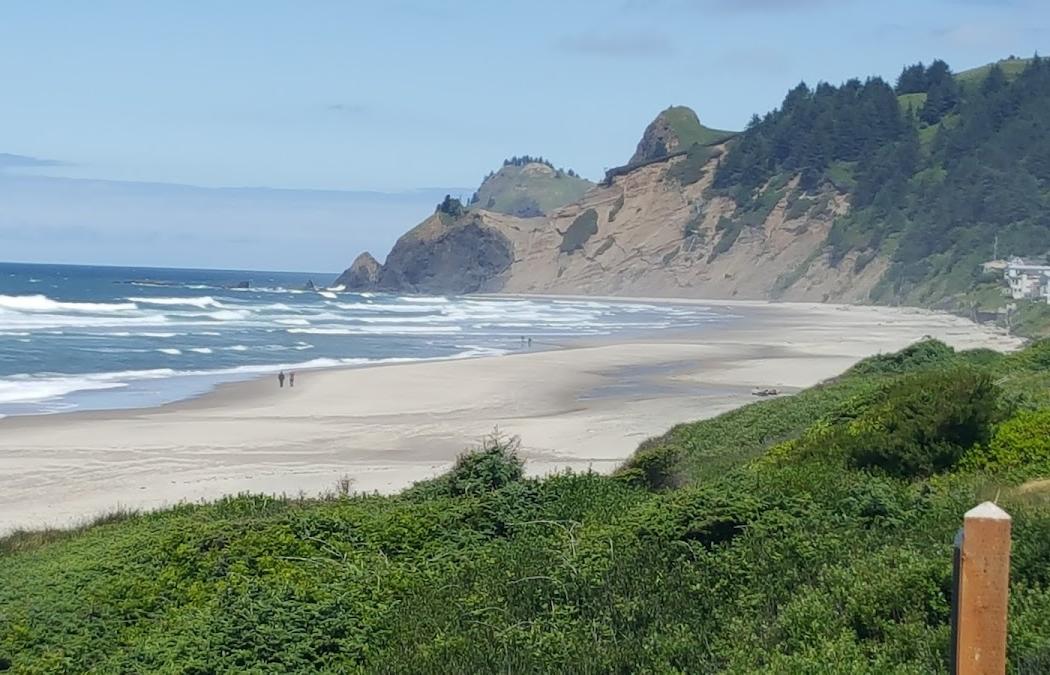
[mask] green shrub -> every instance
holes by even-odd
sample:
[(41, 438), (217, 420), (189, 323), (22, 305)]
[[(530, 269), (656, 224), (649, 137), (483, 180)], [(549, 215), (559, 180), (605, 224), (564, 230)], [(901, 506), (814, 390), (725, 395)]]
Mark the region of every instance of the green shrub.
[(598, 231), (598, 215), (594, 208), (588, 209), (578, 216), (574, 220), (564, 234), (560, 249), (561, 253), (571, 253), (582, 248), (587, 241)]
[(980, 447), (967, 454), (967, 467), (993, 470), (1013, 468), (1031, 464), (1045, 464), (1050, 461), (1050, 408), (1034, 411), (1022, 411), (999, 426), (987, 447)]
[(1035, 342), (1030, 345), (1024, 350), (1011, 355), (1010, 360), (1011, 365), (1024, 369), (1031, 370), (1050, 370), (1050, 339), (1043, 339)]
[(994, 425), (1002, 416), (1000, 390), (988, 373), (966, 367), (915, 373), (887, 387), (884, 402), (863, 413), (838, 436), (839, 443), (852, 465), (863, 468), (878, 468), (892, 475), (907, 478), (928, 476), (953, 467), (970, 448), (988, 442)]
[(732, 220), (723, 216), (716, 226), (716, 230), (722, 233), (712, 251), (709, 255), (707, 261), (709, 263), (713, 261), (717, 256), (728, 251), (733, 245), (743, 230), (744, 223), (739, 220)]
[(417, 482), (403, 493), (409, 499), (431, 500), (438, 498), (481, 495), (501, 488), (522, 479), (524, 462), (519, 455), (520, 441), (518, 437), (507, 437), (497, 430), (482, 440), (478, 446), (460, 454), (450, 471), (435, 478)]
[(705, 214), (701, 211), (694, 214), (683, 226), (683, 237), (687, 239), (694, 237), (702, 236), (701, 226), (705, 218)]
[(682, 484), (684, 477), (679, 469), (679, 464), (684, 454), (683, 449), (675, 444), (668, 443), (661, 439), (651, 439), (641, 445), (623, 469), (618, 474), (621, 479), (633, 484), (639, 485), (655, 490), (672, 488)]
[(895, 353), (878, 355), (867, 358), (859, 362), (847, 371), (846, 375), (895, 374), (904, 373), (935, 364), (941, 364), (952, 359), (955, 355), (955, 351), (949, 346), (938, 340), (927, 338)]
[(676, 162), (667, 172), (667, 177), (678, 182), (682, 186), (690, 185), (700, 180), (704, 175), (704, 170), (712, 156), (711, 148), (694, 143), (686, 152), (684, 158)]
[(608, 213), (608, 222), (612, 223), (624, 205), (625, 201), (625, 197), (623, 193), (621, 193), (611, 207)]
[(788, 220), (798, 219), (804, 216), (817, 204), (817, 200), (802, 196), (797, 196), (795, 199), (791, 199), (784, 217)]

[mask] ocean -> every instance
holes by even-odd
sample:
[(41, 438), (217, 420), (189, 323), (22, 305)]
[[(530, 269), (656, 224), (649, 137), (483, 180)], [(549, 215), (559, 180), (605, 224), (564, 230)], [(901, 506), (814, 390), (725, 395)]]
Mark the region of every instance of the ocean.
[(731, 320), (729, 315), (702, 306), (590, 300), (405, 296), (351, 292), (325, 287), (336, 275), (268, 272), (79, 266), (0, 263), (0, 416), (150, 407), (198, 396), (223, 383), (294, 370), (500, 355), (527, 349), (550, 349), (580, 338), (617, 335), (634, 336)]

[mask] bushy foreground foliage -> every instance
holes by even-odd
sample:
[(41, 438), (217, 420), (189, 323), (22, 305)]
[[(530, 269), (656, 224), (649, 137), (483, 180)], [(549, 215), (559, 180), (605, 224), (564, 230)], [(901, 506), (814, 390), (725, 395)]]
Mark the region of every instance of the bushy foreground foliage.
[[(540, 480), (524, 478), (514, 442), (496, 438), (460, 458), (451, 473), (394, 497), (352, 496), (319, 502), (247, 495), (130, 518), (0, 555), (0, 667), (16, 672), (405, 672), (624, 672), (928, 673), (946, 670), (952, 538), (965, 509), (994, 496), (1015, 517), (1008, 655), (1014, 672), (1041, 673), (1050, 661), (1050, 499), (1040, 499), (1038, 489), (1047, 474), (1047, 413), (1038, 390), (1050, 388), (1042, 345), (1013, 356), (958, 354), (932, 342), (918, 349), (936, 359), (905, 354), (869, 361), (836, 380), (794, 396), (758, 403), (711, 420), (682, 425), (645, 444), (617, 476), (562, 475)], [(882, 451), (874, 465), (858, 462), (849, 440), (859, 425)]]

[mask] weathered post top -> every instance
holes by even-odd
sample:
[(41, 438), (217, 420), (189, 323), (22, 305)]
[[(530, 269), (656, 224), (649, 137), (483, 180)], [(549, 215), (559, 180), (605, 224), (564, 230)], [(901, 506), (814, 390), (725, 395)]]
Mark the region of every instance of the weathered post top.
[(993, 502), (987, 501), (971, 509), (964, 514), (964, 521), (973, 519), (982, 520), (1000, 520), (1011, 521), (1012, 519), (1009, 514)]
[(961, 675), (1000, 675), (1006, 672), (1006, 638), (1011, 537), (1011, 516), (993, 502), (984, 502), (965, 513), (961, 545), (956, 650), (956, 670)]

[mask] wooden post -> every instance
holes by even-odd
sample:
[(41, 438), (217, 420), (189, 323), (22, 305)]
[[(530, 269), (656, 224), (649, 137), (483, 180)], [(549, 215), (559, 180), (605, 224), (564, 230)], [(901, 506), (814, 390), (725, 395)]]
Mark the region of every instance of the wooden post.
[(955, 672), (961, 675), (1000, 675), (1006, 672), (1006, 636), (1011, 534), (1011, 517), (993, 502), (985, 502), (967, 512), (964, 516), (957, 595), (958, 611), (955, 640)]

